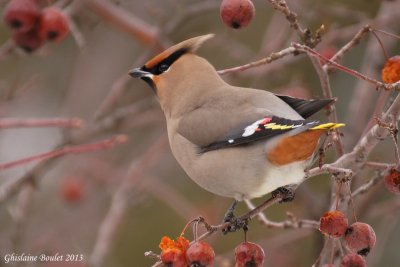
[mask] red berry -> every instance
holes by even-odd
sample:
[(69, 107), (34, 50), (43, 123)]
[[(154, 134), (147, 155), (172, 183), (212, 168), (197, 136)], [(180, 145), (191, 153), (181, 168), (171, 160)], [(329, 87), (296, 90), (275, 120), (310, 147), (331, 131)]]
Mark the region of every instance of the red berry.
[(76, 179), (69, 179), (64, 181), (61, 185), (60, 189), (60, 193), (63, 199), (68, 202), (76, 202), (82, 199), (84, 195), (83, 185), (81, 181)]
[(364, 258), (357, 254), (352, 253), (345, 255), (342, 259), (342, 261), (340, 267), (366, 267), (366, 262)]
[(400, 80), (400, 56), (394, 56), (389, 59), (386, 62), (382, 71), (381, 77), (383, 82), (388, 83), (392, 83), (396, 82)]
[(161, 261), (168, 267), (187, 267), (186, 256), (186, 251), (189, 246), (189, 242), (185, 237), (181, 236), (174, 240), (164, 235), (161, 240), (159, 246), (162, 251), (161, 254)]
[(213, 266), (215, 255), (214, 251), (210, 245), (202, 241), (196, 241), (187, 249), (186, 253), (186, 257), (188, 264), (192, 267), (209, 267)]
[(344, 240), (347, 247), (351, 252), (357, 253), (361, 255), (366, 256), (374, 246), (376, 241), (376, 236), (374, 231), (371, 226), (365, 223), (355, 222), (348, 228), (345, 234)]
[(27, 52), (32, 52), (40, 47), (44, 42), (44, 41), (40, 36), (37, 31), (36, 28), (35, 28), (30, 31), (26, 32), (17, 31), (13, 33), (12, 38), (13, 40), (16, 44)]
[(263, 266), (263, 264), (265, 256), (263, 249), (258, 245), (254, 243), (248, 242), (243, 242), (235, 248), (235, 255), (236, 263), (235, 267), (259, 267)]
[(320, 231), (324, 234), (328, 235), (332, 237), (339, 237), (344, 235), (348, 227), (348, 220), (347, 218), (342, 212), (338, 211), (329, 211), (324, 214), (320, 219)]
[(40, 22), (39, 33), (41, 37), (45, 40), (53, 41), (58, 42), (62, 41), (69, 33), (69, 28), (68, 21), (65, 15), (61, 11), (61, 10), (55, 7), (48, 7), (43, 10)]
[(184, 251), (178, 249), (170, 248), (172, 249), (167, 249), (162, 251), (161, 256), (161, 261), (168, 267), (187, 267), (187, 264)]
[(255, 9), (253, 3), (249, 0), (223, 0), (220, 7), (220, 14), (222, 21), (228, 26), (237, 29), (248, 26), (255, 14)]
[(397, 169), (393, 168), (386, 174), (386, 175), (384, 179), (384, 183), (387, 189), (391, 192), (398, 195), (400, 194), (400, 173)]
[(26, 32), (34, 28), (37, 24), (39, 20), (40, 16), (40, 12), (39, 8), (37, 4), (34, 0), (11, 0), (5, 8), (4, 15), (4, 19), (7, 24), (14, 30), (20, 32)]

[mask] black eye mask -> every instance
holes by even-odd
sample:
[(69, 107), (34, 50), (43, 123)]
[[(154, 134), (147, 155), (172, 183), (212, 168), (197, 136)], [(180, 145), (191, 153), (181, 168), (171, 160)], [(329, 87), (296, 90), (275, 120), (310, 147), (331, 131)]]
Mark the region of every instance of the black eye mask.
[(154, 75), (159, 75), (163, 73), (168, 70), (170, 66), (184, 54), (188, 52), (188, 50), (187, 48), (183, 48), (176, 51), (160, 62), (154, 66), (150, 68), (148, 68), (145, 66), (142, 67), (141, 70), (148, 72)]

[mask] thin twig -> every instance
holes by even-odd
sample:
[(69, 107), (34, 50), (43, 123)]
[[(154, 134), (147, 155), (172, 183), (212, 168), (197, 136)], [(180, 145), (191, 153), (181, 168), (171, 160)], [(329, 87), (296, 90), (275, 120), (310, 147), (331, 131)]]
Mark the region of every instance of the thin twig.
[(293, 47), (289, 47), (280, 51), (271, 53), (269, 56), (260, 60), (248, 63), (247, 64), (231, 68), (217, 71), (221, 75), (223, 75), (229, 73), (238, 72), (246, 70), (252, 68), (264, 65), (270, 63), (274, 61), (290, 54), (294, 53), (297, 50)]
[(336, 176), (341, 175), (347, 176), (351, 176), (353, 175), (353, 171), (351, 169), (343, 168), (335, 166), (335, 164), (325, 164), (320, 167), (316, 167), (305, 172), (306, 176), (307, 179), (321, 174), (328, 173), (329, 173)]
[(318, 57), (325, 61), (326, 63), (327, 64), (337, 69), (347, 73), (357, 78), (361, 79), (370, 83), (374, 85), (377, 89), (396, 90), (400, 90), (397, 86), (391, 86), (390, 84), (386, 84), (376, 80), (356, 71), (339, 64), (327, 58), (311, 48), (307, 46), (296, 43), (293, 43), (293, 47), (294, 47), (300, 52), (304, 52)]
[[(117, 110), (111, 115), (97, 122), (93, 125), (91, 125), (78, 132), (70, 139), (65, 139), (58, 144), (55, 149), (60, 149), (71, 144), (83, 143), (88, 141), (102, 133), (108, 132), (120, 123), (122, 123), (125, 119), (129, 119), (131, 115), (135, 115), (139, 111), (138, 106), (134, 104)], [(37, 178), (43, 177), (45, 173), (50, 170), (53, 165), (59, 161), (62, 157), (55, 157), (39, 162), (39, 163), (23, 175), (2, 184), (0, 188), (0, 205), (16, 194), (25, 183), (35, 182)], [(130, 125), (134, 125), (139, 120), (141, 116), (136, 116), (134, 120), (130, 122)], [(147, 114), (146, 118), (142, 118), (147, 122), (152, 121)], [(139, 126), (144, 124), (139, 122)], [(157, 119), (161, 116), (157, 115)]]
[(371, 179), (366, 183), (362, 185), (355, 190), (351, 193), (351, 197), (349, 197), (349, 201), (352, 198), (354, 198), (359, 195), (363, 194), (369, 191), (371, 187), (372, 187), (378, 183), (382, 178), (382, 175), (377, 175)]
[[(358, 140), (371, 128), (372, 124), (367, 122), (371, 120), (371, 107), (375, 107), (377, 98), (375, 90), (367, 90), (364, 81), (358, 80), (351, 91), (352, 92), (345, 93), (348, 99), (357, 100), (352, 102), (348, 106), (347, 110), (343, 113), (347, 115), (347, 123), (353, 127), (350, 129), (348, 128), (344, 130), (346, 138), (345, 140), (345, 144), (348, 148), (353, 147)], [(383, 59), (380, 46), (378, 44), (374, 39), (368, 38), (365, 43), (365, 48), (362, 52), (362, 59), (359, 64), (360, 68), (359, 71), (365, 75), (372, 77), (379, 77), (379, 73), (382, 67)], [(399, 11), (399, 3), (384, 1), (381, 4), (374, 20), (369, 22), (370, 25), (378, 25), (386, 30), (397, 31), (397, 25), (396, 23), (400, 14)], [(389, 51), (394, 49), (399, 41), (391, 38), (387, 38), (384, 43), (385, 47)], [(383, 113), (381, 112), (374, 114), (379, 116)]]
[[(261, 212), (269, 207), (282, 201), (283, 196), (282, 196), (278, 194), (278, 195), (272, 197), (268, 199), (264, 202), (250, 211), (246, 213), (238, 218), (240, 220), (249, 220), (253, 218), (259, 214)], [(211, 229), (207, 231), (203, 234), (199, 236), (197, 240), (202, 240), (216, 233), (220, 230), (221, 230), (230, 226), (231, 224), (230, 222), (226, 222), (218, 225), (212, 226), (211, 225)], [(152, 267), (159, 267), (163, 266), (162, 262), (158, 261), (160, 262), (155, 263)]]
[(384, 34), (388, 36), (392, 37), (396, 39), (400, 39), (400, 36), (386, 31), (374, 28), (372, 28), (372, 31)]
[(158, 29), (135, 16), (131, 13), (129, 13), (124, 9), (121, 8), (109, 1), (99, 0), (85, 0), (85, 3), (94, 11), (106, 21), (112, 23), (120, 29), (132, 35), (136, 39), (144, 44), (148, 45), (152, 45), (154, 44), (162, 46), (158, 36)]
[[(371, 31), (371, 27), (370, 25), (366, 25), (363, 27), (357, 32), (353, 38), (338, 51), (335, 55), (330, 58), (331, 61), (337, 62), (341, 60), (345, 53), (346, 53), (352, 49), (358, 44), (360, 43), (361, 39), (365, 37), (367, 33)], [(324, 66), (323, 67), (325, 71), (329, 70), (331, 66), (328, 64), (324, 64)]]
[(396, 166), (396, 164), (392, 164), (377, 162), (366, 162), (365, 165), (366, 167), (377, 170), (387, 170)]
[(290, 25), (290, 27), (294, 29), (297, 33), (302, 41), (307, 45), (311, 47), (315, 47), (321, 40), (322, 29), (317, 30), (314, 36), (313, 35), (309, 29), (304, 29), (300, 24), (297, 17), (297, 14), (291, 10), (290, 9), (285, 0), (268, 0), (273, 7), (275, 9), (279, 11), (284, 14)]
[(102, 266), (103, 262), (113, 245), (116, 234), (123, 219), (129, 207), (130, 194), (138, 181), (148, 169), (156, 164), (165, 150), (167, 142), (166, 136), (162, 135), (155, 141), (141, 157), (139, 161), (133, 162), (113, 196), (110, 207), (105, 217), (101, 223), (98, 232), (94, 247), (89, 259), (90, 265), (95, 267)]
[(144, 188), (147, 192), (155, 198), (159, 200), (166, 205), (176, 212), (179, 216), (186, 220), (194, 217), (198, 209), (194, 204), (192, 204), (184, 197), (178, 191), (178, 189), (168, 184), (162, 179), (157, 179), (148, 175), (144, 177), (139, 186)]
[[(383, 139), (388, 136), (389, 132), (385, 129), (379, 126), (380, 125), (376, 125), (370, 129), (367, 134), (363, 136), (355, 146), (351, 152), (344, 155), (331, 164), (333, 166), (338, 166), (345, 167), (351, 165), (354, 172), (356, 172), (361, 169), (367, 159), (367, 157), (374, 147)], [(398, 95), (386, 113), (382, 116), (381, 121), (386, 122), (391, 122), (395, 117), (397, 121), (400, 110), (400, 95)]]
[[(269, 228), (277, 228), (290, 229), (305, 228), (318, 229), (319, 227), (319, 222), (313, 220), (301, 219), (296, 218), (293, 214), (287, 214), (289, 218), (290, 219), (280, 222), (275, 222), (268, 219), (263, 212), (261, 212), (257, 214), (257, 216), (260, 221), (264, 225)], [(247, 205), (250, 210), (255, 209), (255, 205), (249, 200), (244, 200), (245, 204)]]
[[(321, 62), (317, 57), (313, 56), (310, 55), (311, 62), (313, 63), (315, 69), (316, 69), (321, 85), (324, 97), (330, 99), (334, 98), (333, 97), (333, 96), (328, 75), (327, 71), (322, 67)], [(340, 156), (344, 154), (344, 146), (340, 135), (337, 129), (332, 131), (334, 135), (333, 142), (334, 140), (336, 150), (338, 155)], [(328, 116), (331, 122), (333, 122), (337, 123), (338, 121), (336, 109), (334, 104), (332, 104), (329, 108), (329, 114)]]
[(30, 163), (37, 161), (42, 161), (62, 156), (69, 154), (77, 154), (93, 152), (97, 151), (111, 148), (118, 144), (124, 143), (127, 139), (126, 135), (118, 135), (111, 138), (96, 143), (80, 145), (72, 146), (68, 146), (52, 151), (13, 161), (11, 162), (0, 164), (0, 171), (1, 171), (22, 165)]
[(78, 118), (67, 119), (61, 118), (42, 119), (36, 118), (25, 118), (21, 119), (13, 118), (0, 118), (0, 129), (9, 128), (33, 127), (49, 127), (72, 128), (81, 128), (83, 124), (82, 120)]
[[(112, 85), (110, 90), (108, 94), (99, 107), (94, 113), (94, 119), (97, 120), (101, 118), (111, 111), (116, 105), (118, 100), (120, 100), (126, 88), (127, 84), (131, 81), (131, 77), (127, 73), (123, 73)], [(140, 64), (142, 64), (149, 55), (155, 51), (158, 51), (158, 49), (153, 48), (144, 53), (136, 59), (133, 65), (135, 67)]]

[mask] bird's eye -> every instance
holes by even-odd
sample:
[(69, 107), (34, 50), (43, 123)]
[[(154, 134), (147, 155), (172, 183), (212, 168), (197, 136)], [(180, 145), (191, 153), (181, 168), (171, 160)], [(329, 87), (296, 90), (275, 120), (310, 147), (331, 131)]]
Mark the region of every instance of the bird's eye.
[(162, 73), (168, 70), (169, 66), (166, 64), (161, 64), (158, 68), (158, 70)]

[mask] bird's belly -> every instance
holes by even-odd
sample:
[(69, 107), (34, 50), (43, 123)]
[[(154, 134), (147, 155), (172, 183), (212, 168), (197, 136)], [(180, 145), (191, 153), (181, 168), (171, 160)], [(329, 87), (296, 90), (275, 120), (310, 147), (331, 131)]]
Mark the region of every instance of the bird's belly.
[(257, 189), (251, 192), (249, 198), (259, 197), (271, 192), (280, 187), (293, 184), (300, 184), (304, 179), (305, 175), (304, 170), (307, 165), (307, 161), (301, 161), (297, 162), (294, 162), (286, 165), (276, 166), (270, 163), (266, 163), (266, 168), (267, 170), (265, 175), (262, 179), (264, 180)]
[(260, 197), (271, 192), (280, 187), (292, 184), (300, 184), (304, 178), (304, 174), (305, 162), (297, 162), (278, 167), (272, 164), (267, 163), (264, 156), (257, 166), (255, 166), (242, 157), (238, 157), (237, 159), (233, 159), (229, 162), (224, 161), (223, 163), (213, 160), (211, 155), (210, 159), (204, 160), (209, 162), (207, 165), (207, 170), (201, 174), (195, 173), (192, 174), (192, 179), (201, 186), (207, 190), (219, 195), (235, 198), (240, 201), (246, 199)]
[[(279, 187), (291, 184), (298, 184), (304, 179), (304, 174), (305, 162), (297, 162), (277, 167), (267, 161), (265, 150), (263, 146), (257, 145), (227, 148), (200, 154), (197, 149), (188, 144), (188, 146), (171, 146), (173, 153), (180, 164), (192, 180), (205, 189), (211, 192), (222, 196), (234, 198), (238, 200), (248, 199), (262, 196), (271, 192)], [(178, 154), (178, 150), (181, 150)]]

